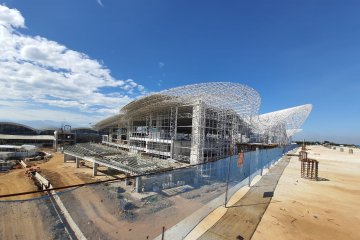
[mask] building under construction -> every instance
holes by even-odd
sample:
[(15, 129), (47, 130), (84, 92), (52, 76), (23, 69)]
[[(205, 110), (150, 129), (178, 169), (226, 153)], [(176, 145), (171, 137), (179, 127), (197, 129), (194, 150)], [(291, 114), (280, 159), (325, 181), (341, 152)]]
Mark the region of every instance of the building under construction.
[(253, 88), (237, 83), (217, 82), (188, 85), (154, 93), (131, 102), (122, 108), (118, 114), (102, 120), (95, 125), (96, 129), (105, 133), (102, 143), (126, 151), (148, 156), (165, 159), (169, 158), (177, 161), (194, 164), (218, 160), (230, 155), (237, 146), (244, 144), (267, 144), (284, 145), (289, 143), (293, 135), (300, 131), (300, 127), (308, 116), (313, 107), (309, 104), (259, 115), (260, 95)]

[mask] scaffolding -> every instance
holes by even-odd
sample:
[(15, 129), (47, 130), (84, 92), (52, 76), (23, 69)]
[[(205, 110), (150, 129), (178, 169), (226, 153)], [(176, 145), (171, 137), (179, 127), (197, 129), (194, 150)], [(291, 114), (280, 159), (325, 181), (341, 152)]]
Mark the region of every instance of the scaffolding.
[(207, 83), (195, 84), (178, 87), (145, 96), (128, 104), (121, 109), (119, 115), (103, 120), (96, 125), (98, 129), (108, 128), (109, 134), (108, 141), (118, 144), (123, 150), (138, 153), (143, 156), (166, 159), (170, 158), (177, 161), (195, 164), (217, 160), (236, 153), (231, 150), (238, 143), (247, 143), (251, 142), (287, 144), (292, 135), (299, 131), (299, 128), (311, 111), (311, 104), (261, 115), (258, 115), (261, 100), (259, 94), (252, 88), (242, 84), (225, 82)]

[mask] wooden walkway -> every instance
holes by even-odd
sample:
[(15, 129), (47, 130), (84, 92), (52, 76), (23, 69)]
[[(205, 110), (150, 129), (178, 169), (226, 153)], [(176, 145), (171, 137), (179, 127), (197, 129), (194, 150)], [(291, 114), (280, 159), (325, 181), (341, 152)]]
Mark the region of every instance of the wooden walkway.
[(251, 187), (248, 193), (240, 200), (228, 209), (226, 213), (215, 225), (202, 235), (199, 239), (204, 240), (237, 240), (250, 239), (255, 231), (271, 200), (276, 187), (279, 180), (290, 159), (289, 157), (284, 156), (276, 165), (271, 168), (267, 174), (262, 177), (258, 183)]

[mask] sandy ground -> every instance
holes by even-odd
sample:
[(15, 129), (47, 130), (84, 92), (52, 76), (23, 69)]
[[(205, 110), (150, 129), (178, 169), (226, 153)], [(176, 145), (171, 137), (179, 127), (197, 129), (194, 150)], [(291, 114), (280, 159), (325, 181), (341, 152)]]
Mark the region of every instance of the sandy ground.
[[(45, 150), (54, 156), (48, 161), (42, 163), (38, 161), (35, 167), (39, 167), (45, 177), (50, 180), (50, 181), (54, 187), (92, 182), (109, 179), (114, 179), (125, 176), (120, 174), (110, 176), (106, 174), (108, 168), (102, 167), (98, 167), (98, 176), (94, 177), (92, 175), (92, 166), (88, 163), (84, 166), (77, 168), (75, 163), (70, 161), (65, 163), (63, 161), (63, 154), (47, 149)], [(26, 169), (14, 169), (7, 173), (0, 173), (0, 195), (23, 192), (36, 191), (37, 189), (32, 180), (25, 176)], [(1, 200), (23, 200), (41, 196), (41, 194), (29, 194), (27, 195), (17, 196), (0, 199)]]
[[(252, 239), (344, 239), (360, 239), (360, 235), (355, 228), (360, 225), (360, 207), (358, 203), (360, 192), (360, 151), (356, 150), (352, 156), (345, 147), (345, 152), (327, 149), (319, 146), (310, 146), (310, 157), (320, 161), (319, 174), (324, 180), (316, 182), (300, 178), (300, 164), (295, 156), (293, 157), (284, 172), (275, 191), (273, 200), (268, 207)], [(102, 195), (103, 192), (91, 187), (87, 187), (63, 194), (70, 199), (63, 198), (65, 204), (76, 221), (86, 234), (105, 233), (102, 237), (106, 239), (125, 239), (152, 238), (161, 232), (160, 226), (164, 225), (168, 228), (187, 216), (206, 203), (184, 198), (180, 195), (168, 198), (176, 204), (162, 210), (139, 219), (134, 222), (121, 220), (121, 214), (117, 213), (119, 201), (112, 199), (108, 199)], [(0, 239), (54, 239), (53, 231), (58, 223), (50, 209), (44, 209), (33, 201), (28, 203), (0, 205)], [(54, 152), (54, 157), (49, 161), (39, 165), (46, 177), (50, 179), (54, 186), (58, 186), (88, 182), (120, 177), (118, 176), (107, 176), (100, 172), (98, 177), (92, 177), (92, 169), (88, 167), (75, 168), (75, 163), (71, 162), (64, 163), (62, 154)], [(22, 168), (0, 176), (0, 194), (37, 190), (31, 180), (26, 177)], [(12, 197), (17, 200), (32, 197), (37, 197), (41, 194)], [(214, 212), (215, 218), (220, 218), (226, 213), (220, 209), (218, 212)], [(229, 202), (230, 206), (244, 194), (241, 193)], [(212, 226), (212, 221), (206, 228), (201, 231)], [(17, 226), (26, 226), (25, 230)], [(93, 234), (95, 238), (101, 236)]]
[[(119, 199), (109, 197), (109, 190), (102, 184), (80, 188), (58, 191), (65, 205), (80, 228), (89, 239), (140, 239), (151, 239), (161, 234), (162, 227), (169, 228), (191, 214), (206, 203), (209, 199), (220, 194), (215, 187), (213, 193), (207, 188), (195, 190), (190, 193), (186, 193), (166, 198), (165, 202), (171, 202), (171, 205), (159, 210), (152, 210), (159, 206), (158, 202), (147, 207), (142, 207), (138, 217), (134, 220), (124, 220), (124, 215), (119, 208)], [(42, 199), (17, 203), (3, 202), (0, 206), (0, 213), (2, 217), (0, 221), (0, 239), (53, 239), (58, 235), (57, 230), (62, 228), (57, 222), (56, 214), (52, 212), (50, 205)], [(48, 162), (38, 163), (36, 167), (40, 167), (42, 175), (49, 179), (54, 187), (123, 177), (123, 175), (107, 175), (107, 168), (98, 167), (98, 176), (93, 178), (91, 165), (76, 168), (76, 163), (69, 161), (64, 163), (62, 154), (46, 150), (54, 155)], [(32, 180), (26, 177), (24, 169), (16, 169), (0, 176), (0, 194), (5, 194), (37, 190)], [(30, 195), (18, 196), (0, 200), (10, 200), (29, 199), (43, 195), (40, 194), (32, 194)], [(192, 195), (201, 196), (194, 199)], [(19, 229), (18, 225), (27, 227)]]
[(63, 225), (58, 218), (48, 198), (44, 198), (40, 199), (27, 201), (22, 201), (0, 202), (0, 239), (28, 239), (32, 240), (43, 239), (68, 239), (68, 236), (65, 232)]
[[(91, 239), (139, 239), (153, 238), (161, 234), (163, 225), (167, 229), (174, 225), (195, 211), (207, 202), (219, 193), (218, 191), (210, 192), (209, 188), (195, 190), (191, 192), (164, 198), (164, 203), (170, 202), (171, 205), (163, 209), (152, 212), (153, 207), (157, 208), (162, 201), (139, 208), (138, 215), (134, 220), (124, 220), (124, 215), (121, 211), (119, 205), (119, 199), (115, 198), (109, 194), (109, 188), (102, 184), (78, 188), (74, 190), (63, 190), (59, 191), (61, 199), (73, 218), (85, 235)], [(47, 150), (47, 152), (51, 152), (53, 156), (49, 161), (36, 165), (41, 168), (41, 173), (51, 182), (54, 187), (91, 182), (108, 179), (114, 179), (125, 176), (120, 174), (109, 176), (106, 167), (98, 167), (98, 176), (93, 177), (90, 163), (85, 162), (86, 165), (76, 169), (76, 162), (69, 161), (64, 163), (63, 158), (63, 154)], [(37, 190), (31, 180), (25, 177), (24, 170), (13, 170), (9, 173), (3, 176), (3, 181), (0, 181), (4, 186), (2, 189), (2, 194), (34, 190)], [(45, 232), (44, 226), (37, 225), (31, 227), (38, 233), (44, 232), (43, 235), (34, 235), (40, 239), (45, 239), (49, 234)], [(34, 214), (41, 216), (39, 206), (32, 204), (26, 207), (32, 211), (39, 212)], [(19, 232), (4, 225), (1, 229), (7, 229), (9, 236), (20, 233)], [(15, 220), (21, 215), (21, 212), (14, 212)], [(34, 197), (36, 195), (30, 195), (21, 197), (26, 199)], [(203, 191), (202, 197), (193, 197), (192, 195), (199, 195)], [(15, 177), (18, 184), (14, 184)], [(8, 210), (5, 214), (12, 213)], [(127, 191), (131, 191), (131, 185)], [(25, 221), (32, 221), (29, 218)], [(14, 197), (16, 200), (20, 197)], [(10, 225), (14, 225), (13, 221)]]
[[(26, 170), (24, 169), (15, 169), (8, 172), (10, 173), (0, 174), (0, 195), (10, 194), (15, 193), (21, 192), (34, 191), (38, 190), (33, 181), (25, 175)], [(13, 197), (1, 198), (0, 201), (9, 200), (20, 200), (32, 198), (42, 196), (39, 194), (28, 194), (30, 195), (15, 196)]]
[[(4, 198), (0, 198), (0, 239), (66, 239), (67, 235), (64, 233), (64, 229), (57, 216), (49, 200), (45, 199), (25, 201), (21, 201), (40, 197), (46, 195), (41, 193), (37, 193)], [(42, 174), (46, 176), (55, 187), (67, 185), (98, 181), (100, 180), (118, 178), (119, 176), (107, 176), (100, 171), (106, 171), (106, 168), (99, 168), (98, 175), (100, 176), (92, 177), (92, 168), (84, 166), (77, 169), (75, 163), (71, 162), (63, 163), (63, 154), (47, 150), (47, 152), (51, 152), (54, 156), (48, 161), (43, 163), (37, 162), (35, 167), (40, 167)], [(0, 174), (0, 195), (32, 191), (38, 190), (36, 186), (32, 180), (25, 175), (26, 169), (13, 169), (8, 173)]]
[[(42, 218), (42, 214), (38, 206), (38, 202), (1, 202), (6, 201), (22, 200), (41, 196), (41, 194), (30, 194), (28, 195), (16, 196), (12, 197), (2, 198), (0, 200), (0, 239), (50, 239), (50, 233), (45, 230)], [(33, 191), (37, 190), (37, 188), (31, 179), (25, 175), (25, 169), (14, 169), (8, 173), (0, 174), (0, 195), (2, 195), (20, 192)], [(33, 221), (34, 217), (39, 221)]]
[(333, 150), (320, 146), (308, 146), (309, 157), (315, 159), (319, 160), (319, 175), (324, 181), (313, 181), (300, 178), (300, 163), (296, 157), (292, 157), (291, 162), (285, 170), (275, 191), (273, 199), (263, 217), (256, 231), (253, 236), (252, 240), (270, 239), (360, 239), (360, 233), (358, 230), (360, 223), (360, 152), (357, 148), (353, 154), (349, 154), (347, 147), (343, 153), (338, 150)]
[(52, 184), (55, 187), (77, 184), (92, 182), (94, 182), (102, 180), (119, 178), (125, 176), (121, 174), (110, 176), (106, 174), (107, 168), (103, 167), (98, 167), (98, 175), (95, 177), (92, 176), (92, 168), (90, 162), (84, 162), (86, 166), (81, 166), (80, 168), (76, 168), (76, 162), (70, 161), (64, 163), (63, 158), (63, 154), (56, 152), (50, 152), (54, 155), (48, 162), (38, 165), (41, 169), (42, 173)]

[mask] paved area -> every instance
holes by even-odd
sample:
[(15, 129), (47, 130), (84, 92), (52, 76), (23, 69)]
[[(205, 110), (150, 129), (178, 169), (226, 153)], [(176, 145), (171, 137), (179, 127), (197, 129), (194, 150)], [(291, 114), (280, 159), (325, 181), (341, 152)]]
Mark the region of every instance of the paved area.
[(270, 202), (272, 199), (273, 193), (282, 174), (289, 162), (289, 157), (283, 157), (275, 166), (271, 168), (267, 174), (263, 176), (259, 182), (250, 188), (249, 192), (240, 200), (235, 204), (229, 208), (225, 215), (211, 228), (198, 239), (206, 240), (210, 240), (214, 239), (218, 240), (243, 239), (250, 239), (255, 231)]

